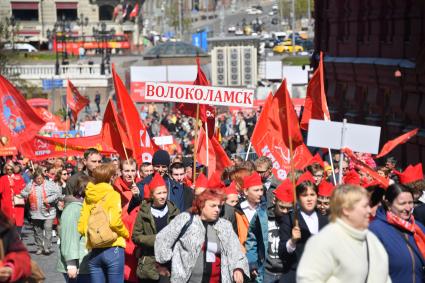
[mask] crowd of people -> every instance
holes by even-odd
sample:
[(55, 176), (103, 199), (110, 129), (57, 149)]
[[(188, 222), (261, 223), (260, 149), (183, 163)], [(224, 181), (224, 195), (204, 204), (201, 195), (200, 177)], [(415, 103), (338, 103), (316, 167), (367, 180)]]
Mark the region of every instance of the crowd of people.
[[(210, 172), (203, 166), (193, 167), (193, 160), (178, 154), (174, 156), (163, 150), (155, 151), (151, 162), (139, 164), (133, 159), (106, 158), (95, 149), (88, 149), (81, 160), (73, 164), (58, 157), (35, 163), (28, 160), (5, 160), (0, 185), (0, 236), (0, 282), (16, 282), (32, 274), (29, 254), (20, 237), (26, 216), (33, 229), (37, 256), (53, 254), (53, 232), (57, 232), (58, 256), (57, 271), (63, 274), (64, 282), (263, 282), (267, 283), (280, 282), (424, 282), (425, 250), (425, 206), (423, 197), (425, 185), (421, 164), (410, 165), (403, 171), (398, 169), (395, 158), (388, 158), (386, 164), (380, 167), (368, 161), (380, 175), (390, 179), (390, 186), (384, 187), (344, 158), (341, 172), (343, 184), (335, 186), (334, 177), (328, 163), (316, 158), (307, 164), (304, 170), (291, 171), (286, 180), (278, 180), (272, 173), (272, 161), (266, 157), (259, 157), (254, 162), (235, 158), (233, 165), (220, 172)], [(340, 157), (334, 154), (333, 161), (338, 162)]]

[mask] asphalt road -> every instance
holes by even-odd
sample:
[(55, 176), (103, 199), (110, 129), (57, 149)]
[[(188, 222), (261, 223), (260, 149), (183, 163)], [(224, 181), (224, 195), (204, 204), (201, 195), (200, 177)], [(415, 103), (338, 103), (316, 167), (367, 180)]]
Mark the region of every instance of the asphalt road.
[(52, 247), (53, 253), (47, 256), (45, 255), (35, 255), (36, 247), (34, 242), (33, 231), (31, 225), (26, 223), (26, 225), (23, 230), (22, 236), (24, 242), (30, 253), (32, 259), (35, 260), (45, 273), (46, 277), (45, 283), (50, 283), (65, 282), (62, 274), (56, 271), (56, 266), (58, 258), (58, 245), (54, 242), (56, 242), (57, 238), (53, 238), (54, 243)]

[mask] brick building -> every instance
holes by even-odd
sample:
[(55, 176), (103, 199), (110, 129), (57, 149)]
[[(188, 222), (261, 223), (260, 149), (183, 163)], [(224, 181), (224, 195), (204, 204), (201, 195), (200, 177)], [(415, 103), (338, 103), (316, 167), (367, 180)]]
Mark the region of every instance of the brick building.
[(425, 160), (425, 1), (414, 1), (364, 0), (360, 1), (338, 0), (315, 0), (315, 52), (323, 51), (325, 55), (325, 73), (328, 102), (333, 120), (340, 121), (345, 117), (349, 122), (381, 126), (381, 145), (388, 140), (416, 127), (420, 128), (419, 134), (405, 145), (399, 147), (390, 154), (398, 158), (402, 165)]

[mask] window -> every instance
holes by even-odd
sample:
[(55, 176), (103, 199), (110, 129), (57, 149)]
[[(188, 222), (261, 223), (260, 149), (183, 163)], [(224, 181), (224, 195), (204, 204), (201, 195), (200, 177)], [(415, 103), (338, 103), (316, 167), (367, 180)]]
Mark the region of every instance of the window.
[(102, 21), (109, 21), (113, 20), (113, 17), (114, 7), (110, 5), (101, 5), (99, 8), (99, 20)]
[(62, 20), (73, 21), (77, 20), (78, 16), (77, 6), (77, 2), (56, 2), (57, 18), (58, 21)]
[(19, 21), (38, 21), (39, 19), (39, 14), (38, 9), (39, 7), (38, 2), (11, 2), (12, 14), (15, 19)]

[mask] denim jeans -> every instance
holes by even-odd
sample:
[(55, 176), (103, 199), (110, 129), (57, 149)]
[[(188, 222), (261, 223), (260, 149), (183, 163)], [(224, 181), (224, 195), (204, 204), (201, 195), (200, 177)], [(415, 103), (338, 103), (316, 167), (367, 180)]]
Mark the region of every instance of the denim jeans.
[[(37, 247), (37, 250), (42, 250), (46, 251), (51, 249), (52, 245), (52, 240), (51, 242), (52, 235), (52, 231), (53, 219), (47, 219), (43, 220), (39, 219), (33, 219), (32, 222), (34, 230), (34, 233), (35, 243)], [(44, 233), (43, 235), (43, 231), (44, 229)]]
[(117, 283), (124, 282), (124, 249), (120, 247), (109, 247), (111, 248), (94, 249), (90, 252), (89, 257), (89, 266), (91, 282), (94, 283), (102, 283), (106, 282), (111, 283)]
[(281, 274), (279, 274), (271, 273), (265, 270), (264, 275), (263, 282), (266, 283), (278, 283), (281, 276)]
[(69, 278), (67, 273), (63, 273), (65, 280), (66, 283), (89, 283), (91, 282), (89, 274), (78, 274), (77, 278), (73, 279), (71, 279)]

